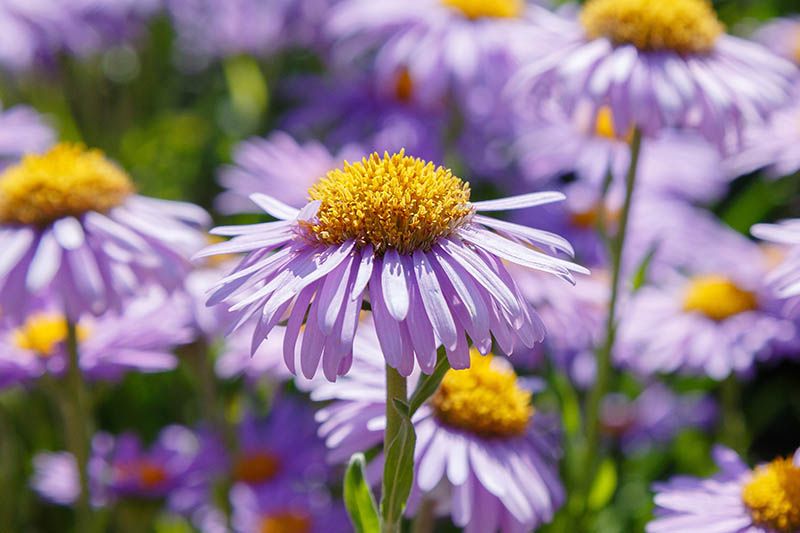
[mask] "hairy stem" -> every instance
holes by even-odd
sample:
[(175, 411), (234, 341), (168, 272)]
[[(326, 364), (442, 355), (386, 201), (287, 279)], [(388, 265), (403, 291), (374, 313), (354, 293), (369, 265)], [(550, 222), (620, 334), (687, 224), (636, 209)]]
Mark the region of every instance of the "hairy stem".
[[(398, 434), (402, 421), (402, 417), (393, 406), (394, 400), (398, 399), (403, 402), (407, 402), (407, 380), (398, 371), (387, 364), (386, 369), (386, 424), (384, 438), (384, 455), (388, 452), (389, 445), (395, 438)], [(402, 519), (398, 519), (398, 522), (390, 523), (383, 519), (381, 521), (381, 533), (400, 533)], [(383, 476), (387, 476), (386, 471)]]

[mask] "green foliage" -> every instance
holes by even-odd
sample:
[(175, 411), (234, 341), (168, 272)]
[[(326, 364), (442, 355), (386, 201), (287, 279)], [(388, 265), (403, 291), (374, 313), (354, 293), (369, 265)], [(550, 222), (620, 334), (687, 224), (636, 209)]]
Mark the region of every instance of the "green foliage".
[(356, 533), (378, 533), (380, 529), (380, 521), (376, 504), (370, 488), (366, 481), (364, 473), (366, 466), (365, 458), (363, 453), (357, 453), (351, 457), (344, 478), (344, 501)]

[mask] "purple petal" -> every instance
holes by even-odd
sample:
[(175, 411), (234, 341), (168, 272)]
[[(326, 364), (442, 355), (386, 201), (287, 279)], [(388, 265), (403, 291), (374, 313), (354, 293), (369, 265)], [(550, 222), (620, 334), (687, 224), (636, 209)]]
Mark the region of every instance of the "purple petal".
[(562, 193), (558, 192), (537, 192), (535, 193), (530, 193), (494, 200), (473, 202), (472, 205), (476, 211), (489, 211), (510, 210), (536, 206), (561, 201), (567, 197)]
[(424, 252), (418, 250), (413, 253), (414, 270), (421, 299), (429, 319), (437, 336), (447, 349), (454, 350), (459, 344), (458, 335), (454, 321), (447, 304), (438, 281), (432, 268), (431, 261)]
[(386, 251), (383, 258), (381, 277), (381, 282), (383, 290), (384, 301), (387, 309), (390, 315), (399, 322), (405, 319), (409, 308), (409, 298), (408, 289), (406, 285), (406, 278), (400, 257), (398, 253), (395, 249), (391, 248)]

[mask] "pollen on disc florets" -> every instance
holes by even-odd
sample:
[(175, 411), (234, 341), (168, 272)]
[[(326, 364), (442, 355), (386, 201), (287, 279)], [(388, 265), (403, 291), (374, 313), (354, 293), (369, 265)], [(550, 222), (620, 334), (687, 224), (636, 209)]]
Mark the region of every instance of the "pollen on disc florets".
[(443, 424), (485, 437), (511, 437), (523, 434), (534, 411), (530, 401), (530, 392), (519, 387), (516, 374), (509, 365), (503, 365), (501, 361), (495, 361), (491, 355), (482, 356), (473, 348), (470, 368), (459, 370), (449, 369), (431, 400), (435, 415)]
[(724, 27), (717, 17), (710, 3), (705, 0), (590, 0), (584, 5), (580, 19), (582, 24), (590, 38), (606, 37), (616, 45), (632, 44), (640, 50), (649, 51), (670, 50), (683, 54), (710, 52), (717, 38), (724, 32)]
[(791, 458), (778, 458), (770, 463), (757, 467), (753, 474), (752, 478), (742, 489), (742, 501), (748, 509), (755, 523), (771, 530), (788, 533), (800, 530), (800, 469), (794, 465)]
[(258, 533), (310, 533), (312, 524), (310, 518), (307, 513), (301, 511), (290, 510), (272, 514), (262, 517)]
[(721, 275), (706, 275), (693, 278), (690, 282), (684, 297), (684, 311), (699, 311), (712, 320), (721, 321), (740, 313), (757, 309), (758, 305), (756, 295), (739, 287), (730, 279)]
[(233, 478), (239, 481), (250, 484), (259, 484), (273, 479), (280, 470), (281, 465), (278, 457), (268, 452), (256, 452), (246, 453), (237, 459), (234, 464)]
[(79, 217), (90, 211), (106, 212), (124, 201), (127, 196), (134, 192), (134, 188), (127, 174), (118, 166), (106, 158), (101, 151), (94, 149), (88, 150), (78, 144), (60, 143), (43, 155), (35, 154), (27, 155), (17, 164), (6, 169), (0, 176), (0, 223), (45, 226), (61, 218), (71, 216)]
[[(66, 341), (68, 334), (66, 319), (61, 313), (39, 313), (28, 317), (24, 324), (12, 332), (14, 342), (19, 348), (33, 352), (43, 359), (49, 358), (55, 354), (57, 347)], [(76, 325), (76, 331), (77, 341), (84, 341), (88, 336), (88, 329), (82, 325)]]
[(462, 12), (467, 18), (474, 19), (487, 17), (494, 18), (515, 18), (520, 16), (524, 9), (524, 0), (441, 0), (442, 4), (456, 9)]
[(439, 239), (449, 236), (459, 227), (467, 222), (474, 211), (469, 201), (470, 193), (469, 184), (452, 175), (450, 170), (419, 159), (407, 156), (402, 152), (394, 155), (385, 154), (382, 158), (376, 153), (353, 164), (345, 163), (344, 168), (331, 171), (318, 183), (309, 189), (310, 200), (320, 200), (321, 204), (314, 220), (300, 223), (307, 229), (307, 236), (318, 243), (340, 244), (353, 238), (360, 247), (372, 244), (378, 254), (389, 248), (395, 248), (398, 252), (407, 254), (417, 250), (427, 250)]

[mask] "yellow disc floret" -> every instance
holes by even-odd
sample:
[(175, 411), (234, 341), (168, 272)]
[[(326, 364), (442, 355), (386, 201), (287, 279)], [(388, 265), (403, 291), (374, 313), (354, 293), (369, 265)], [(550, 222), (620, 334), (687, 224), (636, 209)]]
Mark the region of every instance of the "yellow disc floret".
[(771, 530), (788, 533), (800, 530), (800, 468), (795, 467), (791, 458), (778, 458), (770, 463), (757, 467), (750, 482), (745, 485), (742, 491), (742, 499), (745, 505), (749, 510), (754, 522), (758, 525)]
[(485, 437), (511, 437), (521, 435), (525, 430), (534, 410), (530, 402), (530, 392), (519, 387), (516, 374), (509, 365), (502, 365), (503, 361), (494, 360), (492, 355), (482, 356), (473, 348), (470, 368), (462, 370), (449, 369), (431, 400), (435, 415), (443, 424), (464, 430)]
[(670, 50), (683, 54), (706, 53), (712, 49), (716, 40), (724, 31), (724, 27), (717, 17), (710, 3), (705, 0), (590, 0), (584, 5), (580, 20), (590, 38), (606, 37), (616, 45), (632, 44), (640, 50), (647, 51)]
[(295, 511), (286, 511), (288, 512), (277, 513), (262, 517), (259, 533), (311, 533), (311, 520), (306, 513)]
[(594, 134), (598, 136), (616, 140), (621, 140), (629, 144), (633, 136), (633, 130), (632, 126), (624, 136), (617, 130), (611, 109), (607, 106), (603, 106), (598, 109), (595, 121)]
[(758, 303), (755, 294), (742, 289), (727, 277), (720, 275), (706, 275), (693, 278), (690, 282), (684, 297), (684, 311), (700, 311), (712, 320), (721, 321), (740, 313), (757, 309)]
[[(57, 313), (42, 313), (30, 316), (24, 324), (13, 332), (13, 341), (20, 349), (32, 351), (42, 358), (48, 358), (54, 355), (58, 346), (66, 341), (68, 333), (65, 317)], [(77, 340), (81, 341), (88, 337), (88, 331), (84, 326), (78, 325), (76, 329)]]
[(270, 480), (277, 474), (280, 469), (280, 460), (274, 455), (267, 452), (260, 451), (258, 452), (246, 453), (235, 462), (234, 467), (233, 477), (238, 481), (250, 484), (256, 484), (263, 483)]
[(473, 211), (469, 201), (470, 193), (469, 184), (452, 175), (451, 171), (422, 160), (406, 156), (402, 152), (391, 156), (387, 152), (382, 159), (376, 152), (369, 158), (329, 172), (320, 182), (309, 189), (310, 199), (322, 201), (316, 219), (310, 222), (301, 222), (308, 230), (308, 236), (318, 242), (337, 245), (353, 238), (359, 247), (372, 244), (378, 254), (395, 247), (401, 254), (430, 248), (438, 239), (449, 236), (461, 225), (467, 222)]
[(442, 4), (452, 7), (462, 12), (466, 18), (474, 19), (486, 17), (501, 18), (512, 18), (519, 17), (522, 13), (524, 9), (524, 0), (441, 0)]
[(105, 212), (122, 203), (134, 189), (128, 176), (120, 167), (108, 160), (100, 150), (86, 150), (80, 145), (60, 143), (43, 155), (33, 154), (25, 156), (20, 163), (5, 170), (0, 176), (0, 223), (46, 226), (58, 219), (69, 216), (79, 217), (89, 211)]

